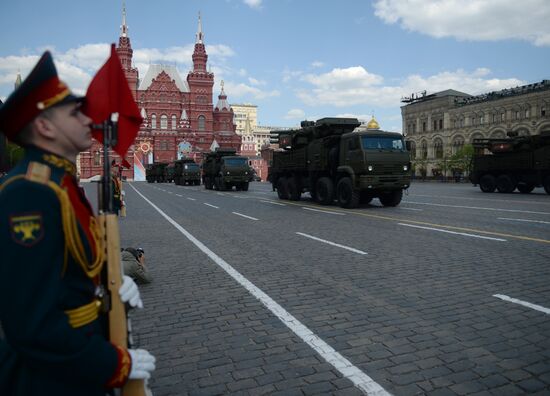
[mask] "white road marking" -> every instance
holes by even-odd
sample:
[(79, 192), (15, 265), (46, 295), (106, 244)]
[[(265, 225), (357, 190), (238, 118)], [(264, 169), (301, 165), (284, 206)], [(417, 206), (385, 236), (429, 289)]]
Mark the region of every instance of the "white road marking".
[(260, 202), (269, 203), (275, 205), (283, 206), (287, 206), (288, 205), (272, 201), (264, 200), (260, 200)]
[(490, 208), (486, 207), (465, 206), (461, 205), (453, 205), (443, 204), (429, 203), (410, 201), (402, 201), (403, 203), (412, 204), (423, 205), (443, 207), (459, 208), (470, 209), (482, 210), (493, 211), (500, 211), (505, 212), (522, 213), (535, 214), (550, 215), (550, 212), (543, 212), (529, 211), (509, 209)]
[(536, 304), (534, 304), (514, 298), (504, 295), (500, 294), (496, 294), (492, 296), (502, 300), (521, 305), (538, 311), (542, 312), (546, 314), (550, 314), (550, 309)]
[(169, 191), (168, 192), (169, 194), (173, 194), (173, 192)]
[(406, 210), (417, 211), (424, 211), (421, 209), (414, 208), (402, 207), (398, 207), (398, 209)]
[(259, 220), (259, 219), (249, 216), (236, 212), (232, 212), (233, 214), (246, 218), (253, 220)]
[(226, 194), (218, 192), (216, 194), (218, 195), (225, 196)]
[(408, 224), (402, 223), (397, 223), (400, 225), (410, 227), (423, 229), (453, 234), (471, 237), (483, 239), (485, 239), (497, 241), (507, 241), (504, 239), (496, 238), (483, 236), (475, 234), (471, 234), (467, 233), (445, 230), (437, 228), (427, 227)]
[(359, 254), (366, 255), (369, 253), (363, 251), (339, 244), (326, 240), (307, 234), (299, 232), (296, 232), (296, 234), (315, 240), (321, 242), (334, 246), (342, 248)]
[(193, 201), (197, 200), (196, 199), (188, 197), (187, 199)]
[(497, 218), (500, 220), (518, 221), (521, 222), (529, 222), (545, 224), (550, 224), (550, 222), (537, 220), (518, 219), (511, 218)]
[(203, 204), (214, 208), (219, 209), (219, 207), (218, 206), (212, 205), (208, 203), (203, 203)]
[(182, 195), (178, 194), (176, 194), (176, 196), (180, 197), (184, 197)]
[(249, 199), (252, 197), (238, 195), (234, 194), (230, 194), (231, 197), (236, 198), (245, 199)]
[(312, 211), (319, 212), (327, 214), (338, 215), (342, 216), (346, 215), (344, 213), (334, 212), (324, 210), (314, 209), (315, 208), (302, 207), (302, 209)]
[(287, 311), (269, 296), (247, 279), (219, 256), (218, 256), (170, 217), (161, 210), (142, 194), (132, 185), (130, 186), (162, 216), (221, 268), (225, 271), (276, 316), (295, 334), (299, 337), (321, 356), (324, 360), (330, 364), (342, 374), (346, 378), (353, 382), (355, 386), (369, 396), (391, 396), (388, 392), (371, 378), (334, 349)]

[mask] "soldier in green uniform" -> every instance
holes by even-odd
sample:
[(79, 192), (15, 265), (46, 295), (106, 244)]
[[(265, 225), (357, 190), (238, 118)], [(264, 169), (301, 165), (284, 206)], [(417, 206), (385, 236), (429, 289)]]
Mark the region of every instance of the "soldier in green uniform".
[[(25, 147), (25, 158), (0, 181), (0, 322), (4, 335), (0, 339), (0, 395), (70, 395), (99, 396), (123, 385), (128, 378), (147, 379), (154, 368), (154, 357), (143, 349), (125, 350), (110, 343), (106, 335), (106, 317), (101, 306), (99, 281), (105, 255), (99, 244), (100, 232), (91, 206), (77, 185), (75, 163), (77, 154), (91, 146), (90, 119), (80, 111), (82, 98), (75, 97), (58, 77), (51, 55), (46, 52), (27, 78), (0, 108), (0, 131), (9, 139)], [(122, 300), (133, 306), (142, 306), (137, 285), (126, 276), (119, 291)]]

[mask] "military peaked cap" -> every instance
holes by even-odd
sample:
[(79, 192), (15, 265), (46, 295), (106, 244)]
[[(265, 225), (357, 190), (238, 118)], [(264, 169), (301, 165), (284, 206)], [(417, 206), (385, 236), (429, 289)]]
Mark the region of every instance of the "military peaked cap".
[(4, 104), (0, 108), (0, 132), (4, 133), (8, 138), (13, 138), (30, 122), (43, 111), (53, 106), (67, 103), (75, 101), (80, 101), (84, 98), (73, 95), (66, 84), (58, 78), (57, 72), (50, 52), (46, 51), (28, 76), (14, 92), (9, 96)]

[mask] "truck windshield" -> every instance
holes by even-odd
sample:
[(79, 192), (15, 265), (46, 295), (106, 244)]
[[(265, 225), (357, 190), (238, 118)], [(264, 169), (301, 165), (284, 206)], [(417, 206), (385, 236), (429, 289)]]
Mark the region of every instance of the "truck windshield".
[(371, 150), (396, 150), (403, 151), (404, 149), (403, 143), (402, 139), (398, 137), (388, 136), (361, 136), (362, 144), (364, 149)]
[(190, 170), (198, 170), (199, 168), (197, 164), (185, 164), (185, 169)]
[(247, 159), (245, 158), (224, 158), (223, 161), (226, 166), (243, 166), (247, 164)]

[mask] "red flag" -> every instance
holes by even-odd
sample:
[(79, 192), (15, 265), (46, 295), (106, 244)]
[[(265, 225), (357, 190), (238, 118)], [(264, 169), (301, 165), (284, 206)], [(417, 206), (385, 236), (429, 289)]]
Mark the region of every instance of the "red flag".
[(122, 167), (127, 168), (127, 169), (131, 168), (131, 166), (129, 162), (124, 158), (123, 158), (121, 163)]
[[(138, 107), (133, 97), (119, 59), (115, 49), (115, 44), (111, 44), (111, 56), (94, 77), (89, 86), (86, 95), (86, 100), (83, 107), (83, 112), (91, 118), (94, 124), (99, 124), (108, 119), (112, 113), (118, 113), (118, 142), (113, 148), (123, 159), (128, 149), (133, 142), (139, 130), (142, 120)], [(103, 130), (95, 129), (92, 132), (93, 137), (102, 143), (103, 140)]]

